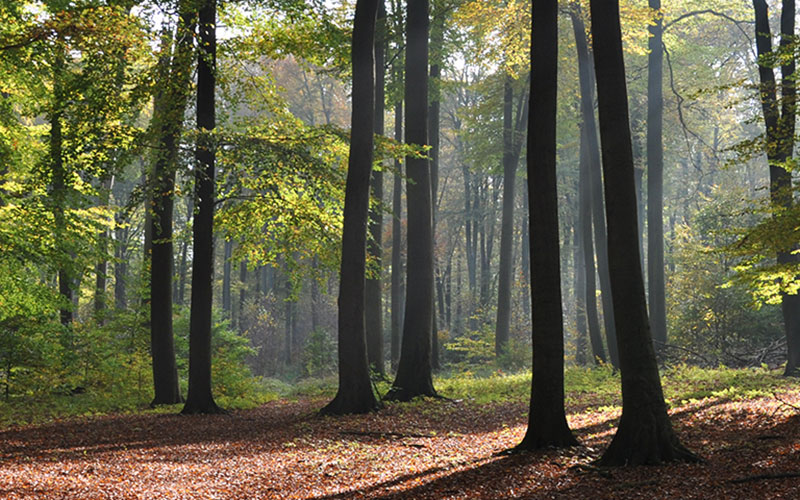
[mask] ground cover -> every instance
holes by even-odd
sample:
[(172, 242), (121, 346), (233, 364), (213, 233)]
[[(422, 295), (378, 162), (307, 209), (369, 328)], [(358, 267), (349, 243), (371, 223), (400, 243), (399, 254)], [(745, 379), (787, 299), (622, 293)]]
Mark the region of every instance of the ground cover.
[(169, 410), (53, 420), (43, 424), (10, 426), (0, 432), (0, 498), (167, 498), (267, 499), (388, 498), (800, 498), (800, 389), (796, 381), (783, 379), (765, 370), (698, 370), (683, 367), (665, 374), (665, 388), (674, 422), (685, 444), (705, 458), (707, 463), (608, 469), (598, 469), (591, 465), (611, 439), (620, 410), (613, 388), (617, 376), (603, 371), (568, 372), (568, 418), (582, 445), (578, 447), (519, 455), (501, 454), (521, 440), (527, 423), (526, 376), (454, 377), (439, 381), (440, 390), (451, 398), (390, 405), (377, 414), (334, 418), (317, 416), (316, 411), (328, 400), (324, 390), (282, 398), (254, 408), (237, 410), (221, 416), (180, 416)]

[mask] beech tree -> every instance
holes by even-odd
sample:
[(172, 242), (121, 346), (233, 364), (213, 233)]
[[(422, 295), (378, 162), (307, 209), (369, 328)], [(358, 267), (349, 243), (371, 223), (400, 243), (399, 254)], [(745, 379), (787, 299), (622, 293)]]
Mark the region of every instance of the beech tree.
[(558, 0), (533, 0), (532, 42), (531, 57), (532, 70), (530, 88), (530, 121), (528, 131), (528, 169), (530, 224), (532, 295), (533, 378), (527, 433), (516, 450), (528, 450), (551, 446), (576, 446), (577, 441), (568, 427), (564, 407), (564, 346), (558, 227), (558, 204), (556, 182), (556, 132), (558, 37)]
[(674, 431), (668, 416), (649, 326), (640, 257), (632, 143), (628, 113), (626, 80), (623, 56), (618, 0), (591, 0), (592, 30), (597, 87), (608, 235), (609, 262), (621, 375), (623, 408), (618, 429), (609, 447), (600, 459), (601, 465), (629, 465), (652, 464), (674, 461), (697, 461), (698, 457), (682, 445)]
[(353, 97), (351, 140), (345, 194), (339, 297), (338, 332), (339, 386), (335, 398), (320, 411), (324, 414), (335, 414), (364, 413), (378, 409), (380, 405), (373, 392), (369, 371), (365, 319), (365, 288), (366, 244), (370, 191), (370, 175), (372, 170), (374, 139), (375, 85), (374, 73), (375, 67), (373, 48), (378, 0), (357, 0), (352, 43)]
[(158, 144), (156, 156), (149, 180), (152, 185), (152, 216), (150, 220), (152, 240), (150, 260), (150, 283), (151, 289), (150, 310), (151, 348), (153, 359), (154, 398), (151, 405), (182, 403), (176, 362), (172, 321), (173, 313), (172, 287), (174, 254), (173, 235), (173, 205), (178, 148), (183, 122), (183, 118), (189, 95), (188, 89), (191, 77), (193, 42), (196, 20), (196, 13), (187, 0), (180, 3), (180, 16), (173, 41), (165, 38), (160, 73), (163, 79), (163, 88), (156, 94), (152, 129)]
[[(792, 191), (792, 172), (786, 165), (793, 157), (797, 99), (794, 57), (778, 57), (781, 64), (781, 95), (778, 99), (776, 78), (769, 58), (774, 56), (766, 0), (753, 0), (755, 15), (756, 46), (759, 59), (760, 98), (766, 131), (766, 152), (769, 164), (770, 190), (770, 199), (773, 211), (773, 218), (777, 219), (794, 205)], [(784, 373), (788, 376), (800, 376), (800, 294), (781, 292), (781, 304), (788, 355)], [(782, 0), (780, 51), (794, 50), (795, 38), (795, 0)], [(798, 262), (798, 257), (791, 247), (779, 249), (777, 256), (778, 265), (790, 266)]]
[[(433, 300), (432, 207), (430, 167), (427, 157), (408, 156), (406, 160), (407, 171), (408, 239), (406, 297), (401, 351), (396, 377), (386, 399), (407, 401), (416, 396), (437, 396), (432, 381), (431, 355), (432, 343)], [(408, 0), (407, 5), (407, 32), (405, 82), (404, 90), (406, 107), (405, 119), (406, 143), (420, 147), (428, 145), (428, 54), (429, 0)]]
[(223, 411), (215, 402), (212, 394), (211, 373), (211, 343), (213, 290), (213, 230), (215, 195), (215, 146), (212, 134), (216, 124), (215, 103), (216, 23), (216, 0), (204, 0), (199, 10), (198, 22), (200, 43), (197, 70), (197, 119), (198, 137), (195, 152), (195, 180), (196, 212), (193, 229), (193, 256), (189, 344), (189, 379), (187, 399), (181, 414), (211, 413), (219, 413)]

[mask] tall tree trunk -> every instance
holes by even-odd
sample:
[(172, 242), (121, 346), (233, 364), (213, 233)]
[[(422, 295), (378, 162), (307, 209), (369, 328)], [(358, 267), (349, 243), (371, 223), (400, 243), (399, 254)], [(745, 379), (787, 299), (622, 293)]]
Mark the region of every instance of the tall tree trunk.
[[(375, 265), (376, 274), (366, 280), (366, 306), (365, 314), (368, 358), (370, 367), (382, 376), (385, 372), (383, 349), (383, 325), (382, 306), (383, 302), (382, 269), (383, 197), (383, 175), (381, 170), (372, 170), (371, 186), (373, 203), (369, 213), (369, 231), (371, 237), (367, 245), (367, 250)], [(378, 0), (378, 11), (375, 29), (374, 51), (375, 77), (374, 86), (375, 90), (374, 107), (374, 134), (384, 136), (385, 86), (385, 49), (387, 44), (386, 15), (384, 0)]]
[(50, 125), (49, 148), (52, 179), (49, 196), (53, 203), (53, 211), (55, 226), (55, 232), (59, 246), (59, 263), (57, 277), (60, 300), (60, 321), (66, 332), (70, 330), (73, 320), (73, 292), (71, 280), (71, 274), (68, 269), (68, 252), (63, 245), (66, 228), (66, 219), (65, 215), (67, 200), (66, 172), (63, 157), (63, 133), (62, 126), (64, 99), (63, 79), (66, 65), (66, 55), (57, 47), (53, 67), (53, 102), (49, 118)]
[(593, 104), (594, 100), (594, 92), (593, 65), (586, 38), (585, 26), (581, 12), (576, 3), (571, 11), (578, 55), (580, 85), (581, 89), (581, 113), (587, 141), (590, 166), (592, 215), (603, 311), (603, 318), (610, 361), (615, 368), (619, 368), (619, 357), (617, 348), (615, 319), (608, 261), (608, 246), (602, 182), (602, 169)]
[(345, 197), (342, 257), (340, 278), (338, 334), (339, 386), (335, 398), (320, 411), (324, 414), (368, 413), (381, 407), (374, 394), (369, 374), (365, 320), (365, 287), (366, 241), (369, 205), (370, 181), (374, 149), (375, 90), (373, 48), (376, 18), (379, 0), (357, 0), (352, 43), (353, 89), (352, 127), (350, 151)]
[[(396, 378), (386, 398), (393, 400), (407, 401), (418, 395), (436, 396), (432, 380), (431, 355), (434, 285), (433, 281), (431, 180), (429, 161), (424, 158), (407, 157), (408, 253), (407, 284), (402, 345)], [(425, 146), (428, 141), (427, 107), (428, 103), (428, 0), (407, 0), (407, 33), (405, 87), (406, 116), (405, 120), (406, 142), (416, 146)]]
[(585, 279), (584, 286), (581, 290), (585, 295), (583, 302), (592, 352), (593, 364), (605, 363), (606, 359), (601, 336), (597, 310), (594, 249), (592, 236), (591, 192), (588, 151), (588, 142), (586, 136), (585, 127), (581, 126), (581, 145), (579, 181), (579, 230), (582, 249), (581, 254), (582, 262), (580, 262)]
[(495, 355), (499, 357), (506, 351), (509, 337), (511, 310), (512, 252), (512, 242), (514, 226), (514, 206), (516, 170), (517, 164), (513, 161), (513, 119), (512, 115), (513, 105), (513, 94), (512, 79), (511, 75), (506, 75), (504, 85), (503, 118), (503, 194), (501, 234), (497, 312), (495, 335)]
[(501, 233), (498, 290), (497, 315), (495, 337), (495, 353), (498, 357), (506, 350), (509, 337), (511, 313), (511, 297), (513, 265), (513, 251), (514, 211), (516, 199), (516, 176), (522, 141), (518, 139), (527, 123), (529, 103), (529, 97), (527, 93), (520, 97), (516, 117), (516, 126), (513, 117), (513, 79), (507, 74), (504, 86), (504, 97), (503, 166), (503, 193), (501, 223)]
[(637, 211), (634, 184), (634, 170), (627, 100), (627, 94), (619, 15), (618, 0), (591, 0), (591, 9), (600, 120), (608, 229), (609, 262), (619, 348), (623, 406), (619, 427), (609, 447), (599, 461), (604, 465), (629, 465), (652, 464), (679, 460), (695, 462), (698, 458), (681, 444), (671, 425), (664, 400), (647, 314), (643, 278), (639, 255)]
[[(434, 274), (437, 274), (438, 265), (435, 247), (438, 210), (437, 198), (438, 194), (439, 174), (440, 139), (440, 106), (441, 94), (440, 90), (441, 62), (443, 57), (444, 25), (446, 11), (438, 3), (434, 1), (432, 14), (433, 18), (430, 36), (430, 53), (431, 57), (429, 91), (430, 96), (428, 134), (430, 165), (432, 212), (432, 236), (431, 251), (433, 258)], [(437, 290), (434, 286), (432, 310), (432, 348), (431, 359), (432, 369), (440, 369), (439, 351), (438, 324), (435, 303)]]
[[(98, 251), (100, 258), (95, 266), (95, 286), (94, 309), (95, 319), (99, 325), (103, 325), (105, 321), (104, 315), (107, 308), (107, 290), (108, 262), (109, 240), (111, 236), (109, 230), (105, 230), (100, 236), (99, 246)], [(108, 206), (110, 199), (111, 189), (113, 185), (113, 176), (109, 176), (102, 181), (100, 197), (100, 204)]]
[(532, 32), (537, 36), (531, 52), (532, 67), (530, 111), (531, 120), (528, 131), (528, 179), (530, 198), (532, 274), (533, 346), (533, 375), (528, 427), (525, 437), (516, 449), (527, 450), (553, 446), (559, 447), (576, 445), (577, 441), (568, 427), (564, 407), (564, 346), (559, 247), (558, 208), (556, 170), (556, 122), (558, 41), (558, 0), (534, 0)]
[(655, 22), (649, 25), (648, 93), (647, 132), (647, 223), (648, 252), (647, 263), (649, 314), (653, 338), (658, 351), (667, 341), (664, 253), (663, 190), (663, 54), (662, 46), (663, 18), (661, 11), (661, 0), (649, 0), (649, 7), (656, 12)]
[(245, 311), (245, 306), (247, 294), (247, 279), (248, 273), (246, 260), (242, 260), (240, 263), (240, 274), (239, 279), (240, 283), (238, 307), (236, 322), (237, 327), (240, 332), (244, 332), (245, 329), (243, 320)]
[(225, 239), (223, 246), (223, 269), (222, 292), (222, 309), (226, 316), (230, 318), (232, 309), (231, 290), (232, 264), (231, 260), (233, 248), (233, 240)]
[[(180, 263), (179, 266), (178, 279), (177, 294), (175, 302), (180, 305), (185, 305), (185, 288), (187, 277), (187, 259), (188, 255), (189, 239), (183, 236), (181, 243)], [(187, 210), (185, 227), (187, 230), (193, 217), (194, 208), (193, 203), (190, 198), (187, 202)]]
[[(390, 353), (392, 369), (396, 369), (399, 360), (402, 329), (403, 329), (403, 275), (402, 250), (402, 164), (401, 160), (395, 160), (395, 172), (393, 181), (392, 228), (392, 252), (391, 297), (391, 344)], [(395, 114), (395, 139), (398, 143), (403, 140), (402, 128), (403, 112), (403, 106), (402, 101), (397, 101), (394, 106)], [(402, 73), (397, 70), (396, 75)]]
[(173, 313), (172, 286), (174, 257), (173, 236), (173, 206), (178, 148), (184, 114), (188, 99), (188, 91), (191, 75), (191, 63), (195, 16), (187, 2), (182, 2), (173, 51), (163, 56), (170, 63), (165, 71), (171, 84), (157, 95), (154, 110), (154, 130), (157, 135), (158, 149), (149, 181), (151, 196), (151, 209), (150, 229), (152, 237), (150, 272), (150, 286), (151, 290), (150, 313), (151, 347), (153, 362), (154, 398), (151, 405), (174, 404), (182, 401), (176, 364), (172, 318)]
[(199, 49), (197, 75), (197, 120), (198, 136), (195, 154), (195, 190), (197, 210), (193, 227), (193, 253), (192, 292), (190, 316), (189, 359), (189, 379), (187, 400), (181, 414), (218, 413), (222, 411), (213, 400), (211, 377), (211, 348), (213, 293), (213, 226), (215, 195), (215, 146), (212, 134), (215, 127), (216, 18), (216, 0), (204, 0), (199, 10)]
[[(760, 96), (765, 123), (767, 142), (766, 151), (769, 163), (770, 183), (770, 196), (775, 218), (781, 217), (781, 212), (792, 207), (793, 203), (792, 191), (792, 174), (786, 167), (786, 162), (792, 158), (794, 143), (796, 104), (797, 99), (794, 79), (795, 67), (794, 58), (782, 58), (781, 75), (781, 96), (779, 104), (775, 74), (771, 67), (759, 64)], [(800, 295), (783, 293), (781, 307), (787, 344), (787, 360), (784, 375), (791, 376), (800, 376)], [(753, 0), (756, 22), (756, 35), (757, 51), (759, 58), (772, 54), (771, 37), (766, 0)], [(786, 49), (794, 42), (795, 16), (795, 0), (783, 0), (781, 18), (781, 48)], [(777, 261), (779, 265), (789, 265), (797, 262), (798, 258), (790, 249), (777, 252)]]

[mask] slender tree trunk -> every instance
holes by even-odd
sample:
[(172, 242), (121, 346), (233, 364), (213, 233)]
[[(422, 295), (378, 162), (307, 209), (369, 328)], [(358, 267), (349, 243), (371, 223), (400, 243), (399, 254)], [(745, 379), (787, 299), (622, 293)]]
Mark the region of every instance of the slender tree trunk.
[(66, 230), (66, 219), (65, 215), (67, 200), (66, 172), (63, 157), (63, 133), (62, 126), (64, 99), (63, 80), (66, 63), (66, 56), (58, 48), (53, 65), (53, 103), (49, 118), (50, 125), (49, 148), (52, 179), (49, 195), (53, 203), (53, 211), (55, 226), (55, 231), (59, 245), (59, 257), (62, 261), (59, 265), (57, 276), (60, 299), (60, 323), (67, 330), (71, 329), (73, 318), (73, 294), (70, 273), (67, 268), (69, 259), (67, 250), (63, 248), (64, 234)]
[(153, 122), (159, 146), (149, 181), (151, 185), (151, 210), (150, 228), (152, 239), (150, 270), (150, 286), (151, 290), (150, 313), (151, 347), (153, 362), (154, 398), (151, 405), (182, 403), (176, 363), (172, 319), (173, 312), (172, 287), (174, 257), (173, 236), (173, 206), (178, 148), (184, 114), (188, 99), (187, 89), (190, 83), (192, 50), (195, 16), (187, 2), (182, 3), (173, 51), (164, 56), (170, 62), (167, 71), (170, 85), (156, 96)]
[(590, 166), (592, 215), (603, 311), (603, 318), (610, 361), (615, 368), (619, 368), (619, 357), (617, 347), (615, 321), (608, 260), (608, 246), (602, 182), (602, 169), (593, 104), (594, 100), (593, 62), (588, 47), (582, 13), (574, 6), (572, 18), (576, 35), (576, 45), (578, 53), (579, 73), (581, 92), (581, 113), (587, 141)]
[[(759, 65), (760, 95), (765, 123), (767, 142), (766, 151), (769, 163), (770, 183), (770, 196), (775, 218), (781, 217), (781, 213), (793, 205), (791, 172), (786, 168), (786, 162), (792, 158), (794, 143), (796, 104), (797, 99), (794, 79), (795, 63), (793, 58), (787, 58), (781, 67), (781, 96), (779, 104), (774, 70), (770, 66)], [(783, 374), (787, 376), (800, 376), (800, 295), (783, 293), (781, 307), (787, 344), (787, 363)], [(758, 56), (762, 57), (772, 53), (771, 38), (767, 4), (765, 0), (753, 0), (756, 22), (756, 39)], [(785, 49), (794, 43), (795, 17), (795, 0), (783, 0), (781, 18), (781, 47)], [(778, 251), (777, 259), (778, 265), (790, 265), (797, 262), (798, 258), (790, 249)]]
[[(95, 267), (95, 289), (94, 308), (95, 318), (99, 325), (103, 325), (105, 321), (104, 315), (107, 308), (107, 290), (108, 262), (109, 240), (111, 236), (109, 230), (104, 230), (100, 237), (98, 253), (101, 256)], [(100, 199), (100, 203), (107, 206), (110, 201), (110, 194), (113, 183), (113, 177), (109, 176), (102, 181)]]
[[(187, 262), (189, 242), (188, 238), (184, 237), (181, 243), (181, 252), (178, 277), (178, 288), (176, 300), (176, 304), (185, 305), (185, 287), (187, 279)], [(187, 202), (187, 211), (185, 227), (188, 229), (190, 223), (193, 217), (193, 204), (190, 198)]]
[[(438, 208), (437, 202), (439, 178), (440, 135), (440, 103), (441, 95), (440, 88), (441, 65), (444, 36), (444, 27), (445, 13), (435, 1), (433, 7), (433, 19), (430, 36), (430, 49), (431, 57), (429, 91), (430, 96), (428, 134), (430, 164), (432, 217), (432, 234), (431, 253), (433, 258), (434, 274), (438, 274), (438, 263), (435, 249)], [(438, 324), (435, 303), (438, 288), (434, 287), (432, 310), (432, 345), (431, 360), (432, 368), (436, 370), (440, 369), (438, 329)]]
[(585, 294), (583, 302), (585, 308), (586, 318), (592, 354), (592, 360), (593, 364), (605, 363), (606, 359), (602, 341), (597, 311), (595, 269), (594, 248), (592, 237), (591, 191), (588, 152), (588, 146), (584, 127), (582, 127), (581, 136), (581, 148), (579, 180), (579, 230), (582, 249), (581, 254), (582, 262), (580, 262), (585, 279), (584, 288), (580, 290)]
[[(407, 287), (401, 353), (396, 378), (386, 398), (393, 400), (407, 401), (419, 395), (437, 396), (432, 381), (431, 355), (434, 287), (433, 281), (432, 230), (432, 210), (430, 168), (428, 160), (423, 158), (407, 157), (408, 252)], [(428, 103), (428, 0), (407, 0), (407, 32), (405, 90), (406, 114), (406, 141), (410, 144), (423, 147), (428, 141), (427, 107)]]
[(649, 7), (657, 12), (655, 22), (649, 25), (648, 95), (647, 144), (647, 222), (648, 252), (647, 265), (649, 314), (653, 337), (657, 350), (667, 342), (665, 286), (663, 201), (663, 52), (662, 48), (663, 16), (661, 12), (661, 0), (649, 0)]
[[(390, 353), (392, 369), (396, 369), (399, 360), (400, 352), (401, 336), (403, 328), (403, 296), (402, 291), (403, 285), (402, 240), (402, 166), (401, 160), (395, 160), (395, 173), (393, 181), (392, 256), (391, 293), (391, 353)], [(402, 130), (403, 110), (402, 100), (395, 103), (395, 140), (401, 142), (403, 138)]]
[(568, 427), (564, 407), (564, 346), (558, 226), (558, 207), (556, 173), (556, 124), (558, 39), (558, 0), (534, 0), (532, 32), (537, 37), (532, 45), (532, 73), (530, 95), (531, 120), (528, 131), (528, 175), (531, 228), (533, 339), (533, 375), (528, 427), (525, 437), (516, 449), (528, 450), (554, 446), (559, 447), (577, 445), (577, 441)]
[(240, 332), (244, 332), (245, 328), (243, 320), (244, 316), (247, 293), (247, 279), (248, 273), (246, 260), (242, 260), (240, 263), (240, 274), (239, 278), (240, 282), (239, 297), (236, 325)]
[(216, 0), (204, 0), (199, 10), (199, 49), (197, 76), (197, 115), (198, 141), (195, 153), (195, 189), (197, 208), (193, 230), (193, 253), (192, 292), (190, 318), (189, 361), (189, 379), (187, 400), (181, 414), (218, 413), (222, 411), (215, 403), (212, 394), (211, 367), (211, 348), (213, 293), (213, 226), (215, 195), (215, 143), (211, 135), (215, 127), (216, 18)]
[(352, 47), (353, 84), (352, 132), (345, 198), (342, 258), (340, 276), (338, 335), (339, 385), (335, 398), (320, 411), (324, 414), (368, 413), (381, 407), (372, 389), (369, 371), (365, 319), (365, 287), (366, 241), (369, 206), (370, 180), (374, 148), (375, 91), (373, 50), (376, 16), (379, 0), (357, 0)]
[(222, 292), (222, 309), (226, 316), (230, 317), (232, 308), (231, 289), (232, 264), (231, 260), (233, 248), (233, 240), (225, 239), (223, 246), (223, 269)]
[[(370, 367), (382, 376), (385, 372), (383, 349), (383, 325), (382, 306), (383, 302), (382, 269), (383, 197), (383, 174), (381, 170), (372, 170), (371, 186), (373, 201), (369, 214), (369, 231), (371, 237), (367, 245), (367, 251), (374, 263), (376, 274), (366, 279), (366, 307), (365, 314), (368, 358)], [(374, 107), (374, 134), (384, 136), (385, 69), (386, 25), (386, 13), (384, 0), (378, 0), (378, 11), (375, 29), (374, 51), (375, 77), (374, 86), (375, 90)]]
[[(573, 4), (570, 11), (576, 43), (579, 67), (579, 76), (581, 92), (582, 140), (585, 144), (585, 191), (584, 198), (589, 200), (591, 213), (582, 230), (594, 231), (603, 308), (603, 317), (610, 357), (614, 367), (618, 368), (618, 363), (613, 306), (608, 268), (606, 229), (602, 188), (600, 155), (594, 111), (594, 91), (593, 64), (587, 41), (583, 14), (578, 4)], [(586, 265), (587, 289), (587, 307), (592, 307), (596, 310), (594, 259), (594, 251), (591, 234), (587, 238), (584, 233), (584, 257)], [(593, 333), (593, 321), (589, 319), (589, 329), (595, 362), (606, 360), (599, 333), (599, 324)]]
[(513, 103), (513, 89), (511, 76), (507, 75), (504, 82), (503, 121), (503, 194), (499, 272), (498, 295), (495, 337), (495, 355), (499, 357), (506, 351), (509, 338), (511, 310), (512, 251), (512, 243), (514, 227), (514, 220), (515, 182), (517, 165), (513, 160), (513, 119), (512, 115)]
[(647, 314), (642, 270), (640, 265), (633, 160), (618, 4), (617, 0), (591, 0), (591, 9), (602, 145), (609, 244), (609, 262), (619, 348), (623, 406), (619, 427), (609, 447), (599, 461), (604, 465), (629, 465), (652, 464), (674, 461), (697, 461), (697, 457), (681, 444), (671, 425), (664, 400)]

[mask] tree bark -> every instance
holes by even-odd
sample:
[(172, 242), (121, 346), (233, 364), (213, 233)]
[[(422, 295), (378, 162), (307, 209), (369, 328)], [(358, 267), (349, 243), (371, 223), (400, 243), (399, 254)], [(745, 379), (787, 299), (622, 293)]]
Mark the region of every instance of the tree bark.
[(164, 69), (169, 85), (156, 96), (153, 121), (158, 143), (158, 149), (149, 181), (151, 185), (151, 211), (150, 228), (152, 239), (150, 274), (150, 285), (151, 291), (150, 312), (151, 348), (153, 359), (154, 398), (150, 405), (179, 403), (183, 401), (180, 392), (174, 346), (172, 288), (174, 258), (173, 235), (173, 206), (178, 149), (184, 114), (188, 99), (188, 88), (190, 83), (195, 14), (186, 2), (182, 2), (173, 52), (164, 56), (169, 63)]
[[(785, 163), (792, 158), (794, 143), (796, 104), (797, 99), (794, 79), (795, 67), (794, 58), (787, 58), (781, 66), (781, 97), (779, 103), (774, 70), (770, 67), (759, 63), (760, 95), (765, 123), (767, 144), (766, 151), (769, 164), (771, 202), (774, 212), (773, 217), (779, 217), (781, 212), (792, 207), (793, 203), (792, 191), (792, 176)], [(787, 344), (787, 361), (784, 372), (785, 376), (800, 376), (800, 295), (783, 293), (781, 307)], [(759, 58), (772, 53), (771, 38), (766, 0), (753, 0), (756, 22), (755, 26), (757, 50)], [(795, 0), (783, 0), (781, 19), (781, 47), (785, 48), (794, 43), (795, 15)], [(790, 251), (778, 251), (777, 256), (778, 265), (789, 265), (797, 262), (799, 258)]]
[[(383, 214), (383, 174), (381, 169), (372, 170), (371, 187), (373, 199), (369, 213), (369, 231), (371, 237), (367, 246), (367, 251), (375, 265), (376, 275), (369, 277), (366, 281), (366, 306), (365, 314), (368, 358), (370, 367), (382, 376), (385, 372), (383, 351), (382, 280), (382, 252)], [(374, 111), (374, 134), (384, 136), (385, 86), (386, 9), (383, 0), (378, 0), (378, 11), (375, 29), (374, 52), (375, 76), (374, 86), (375, 90)]]
[(365, 413), (376, 410), (381, 406), (375, 397), (370, 379), (365, 328), (365, 287), (366, 241), (369, 205), (370, 179), (374, 150), (375, 88), (374, 74), (375, 64), (373, 56), (376, 16), (379, 0), (358, 0), (356, 4), (352, 46), (353, 88), (352, 129), (345, 197), (342, 257), (340, 275), (338, 334), (339, 386), (335, 398), (320, 411), (324, 414), (336, 414)]
[(195, 151), (195, 190), (197, 210), (193, 227), (193, 254), (192, 290), (190, 318), (189, 361), (189, 379), (187, 400), (181, 414), (206, 414), (223, 412), (213, 400), (211, 374), (211, 348), (213, 293), (213, 226), (215, 195), (215, 144), (212, 135), (215, 125), (216, 18), (216, 0), (204, 0), (199, 10), (199, 49), (197, 75), (197, 117), (198, 141)]
[(664, 400), (647, 314), (643, 278), (639, 255), (637, 210), (634, 183), (634, 169), (619, 15), (618, 0), (591, 0), (591, 7), (594, 54), (597, 82), (608, 232), (609, 263), (620, 360), (623, 406), (619, 427), (609, 447), (600, 459), (601, 465), (638, 465), (677, 461), (697, 461), (697, 457), (681, 444), (671, 425)]
[[(435, 247), (438, 210), (437, 198), (438, 194), (439, 174), (440, 139), (440, 106), (441, 94), (440, 89), (442, 52), (444, 48), (444, 29), (445, 11), (434, 1), (433, 8), (433, 18), (430, 36), (430, 53), (431, 57), (429, 91), (430, 96), (428, 136), (430, 164), (432, 216), (432, 232), (431, 253), (433, 258), (434, 274), (438, 274), (438, 265)], [(438, 289), (434, 287), (432, 311), (432, 331), (431, 335), (432, 343), (431, 362), (432, 368), (436, 370), (440, 368), (437, 311), (435, 305)]]
[(583, 15), (578, 5), (574, 3), (571, 12), (578, 56), (581, 97), (581, 114), (588, 148), (589, 172), (591, 191), (592, 221), (596, 251), (603, 312), (603, 319), (611, 364), (616, 368), (619, 368), (613, 302), (608, 265), (608, 248), (602, 182), (602, 169), (594, 110), (594, 70), (592, 58), (588, 46)]
[[(402, 345), (396, 378), (386, 398), (390, 400), (407, 401), (417, 396), (437, 396), (432, 381), (431, 355), (434, 287), (433, 279), (432, 232), (432, 209), (430, 167), (428, 160), (424, 158), (407, 157), (408, 253), (407, 260), (407, 284)], [(405, 83), (406, 114), (405, 119), (406, 142), (416, 146), (425, 146), (428, 141), (428, 122), (427, 118), (428, 94), (428, 0), (408, 0), (407, 5), (407, 37)]]
[(582, 246), (581, 253), (582, 261), (578, 264), (582, 267), (585, 280), (584, 286), (578, 293), (584, 293), (583, 304), (585, 308), (585, 314), (592, 353), (592, 363), (597, 364), (606, 363), (606, 358), (601, 336), (597, 310), (594, 249), (592, 236), (591, 192), (588, 151), (588, 143), (584, 127), (582, 127), (581, 136), (581, 148), (579, 180), (579, 238)]
[(578, 444), (567, 424), (564, 406), (564, 346), (559, 247), (558, 210), (556, 171), (556, 126), (558, 39), (558, 0), (534, 0), (532, 31), (536, 37), (531, 50), (532, 70), (530, 94), (531, 121), (528, 131), (528, 176), (531, 225), (531, 238), (533, 372), (528, 429), (517, 450), (529, 450), (553, 446), (560, 447)]
[(226, 316), (229, 318), (232, 310), (231, 291), (232, 264), (231, 260), (233, 248), (233, 241), (226, 239), (223, 244), (223, 269), (222, 292), (222, 309)]
[[(391, 344), (390, 353), (392, 369), (396, 369), (399, 360), (402, 329), (403, 329), (403, 292), (402, 233), (402, 164), (401, 160), (395, 160), (395, 173), (393, 182), (392, 257), (391, 292)], [(395, 103), (395, 139), (398, 143), (403, 140), (402, 126), (403, 116), (403, 105), (401, 100)]]
[(661, 0), (649, 0), (649, 7), (656, 12), (655, 22), (647, 27), (650, 34), (648, 45), (649, 51), (648, 68), (647, 155), (647, 224), (648, 252), (647, 263), (649, 314), (653, 337), (657, 350), (667, 342), (664, 254), (663, 201), (663, 54), (662, 46), (663, 18), (661, 11)]

